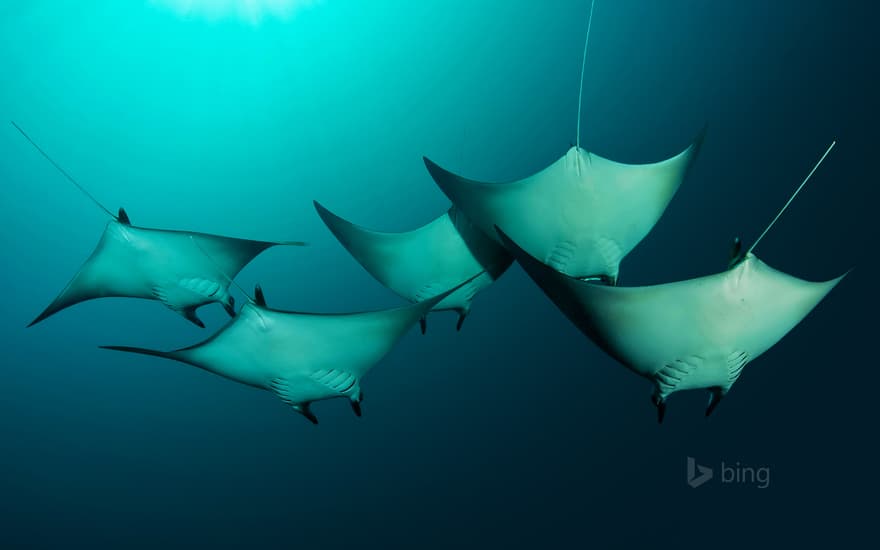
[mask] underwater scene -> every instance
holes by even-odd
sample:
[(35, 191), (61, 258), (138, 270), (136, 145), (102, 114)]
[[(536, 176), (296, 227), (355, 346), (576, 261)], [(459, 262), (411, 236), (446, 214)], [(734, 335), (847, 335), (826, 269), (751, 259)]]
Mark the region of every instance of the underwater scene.
[(873, 539), (878, 374), (876, 252), (878, 82), (877, 6), (860, 1), (524, 0), (34, 0), (0, 3), (0, 211), (4, 254), (0, 418), (0, 548), (733, 548), (779, 545), (853, 548)]

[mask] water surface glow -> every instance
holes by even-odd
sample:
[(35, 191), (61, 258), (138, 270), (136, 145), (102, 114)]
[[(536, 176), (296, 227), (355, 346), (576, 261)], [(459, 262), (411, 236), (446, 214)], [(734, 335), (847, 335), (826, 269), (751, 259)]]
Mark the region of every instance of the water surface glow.
[(317, 4), (321, 0), (151, 0), (152, 4), (170, 9), (182, 17), (198, 17), (210, 20), (217, 20), (233, 17), (256, 24), (268, 17), (272, 17), (280, 19), (288, 19), (301, 9)]

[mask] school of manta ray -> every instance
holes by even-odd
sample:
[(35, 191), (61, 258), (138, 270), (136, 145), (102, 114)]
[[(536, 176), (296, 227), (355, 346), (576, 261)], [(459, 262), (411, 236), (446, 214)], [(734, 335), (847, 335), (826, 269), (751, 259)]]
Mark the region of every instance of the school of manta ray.
[(340, 314), (306, 313), (270, 308), (259, 284), (238, 310), (229, 289), (238, 273), (259, 254), (272, 246), (305, 246), (302, 241), (261, 241), (176, 230), (135, 226), (122, 207), (114, 215), (43, 150), (16, 122), (11, 123), (50, 164), (111, 217), (95, 249), (60, 294), (28, 326), (32, 326), (79, 302), (106, 297), (154, 299), (204, 329), (196, 310), (214, 302), (221, 304), (232, 320), (204, 342), (170, 352), (114, 345), (101, 348), (161, 357), (186, 363), (246, 385), (270, 391), (314, 424), (318, 421), (309, 406), (316, 401), (340, 397), (348, 400), (355, 414), (361, 416), (362, 379), (417, 322), (425, 334), (429, 311), (451, 310), (458, 314), (457, 327), (460, 331), (476, 295), (517, 262), (548, 297), (582, 333), (623, 366), (650, 381), (658, 421), (662, 423), (670, 395), (679, 390), (702, 389), (710, 393), (705, 415), (710, 416), (749, 363), (776, 344), (805, 317), (846, 275), (824, 282), (808, 282), (772, 268), (754, 255), (754, 249), (802, 189), (835, 145), (831, 144), (757, 240), (746, 250), (736, 238), (726, 270), (692, 279), (638, 287), (618, 286), (620, 263), (659, 221), (698, 156), (706, 128), (680, 154), (652, 164), (625, 164), (604, 158), (579, 147), (583, 76), (593, 12), (591, 5), (584, 46), (578, 105), (577, 142), (563, 156), (536, 174), (506, 183), (490, 183), (466, 179), (424, 157), (427, 171), (452, 204), (443, 215), (411, 231), (396, 233), (375, 231), (348, 221), (316, 201), (317, 213), (339, 242), (380, 283), (410, 303), (394, 309)]

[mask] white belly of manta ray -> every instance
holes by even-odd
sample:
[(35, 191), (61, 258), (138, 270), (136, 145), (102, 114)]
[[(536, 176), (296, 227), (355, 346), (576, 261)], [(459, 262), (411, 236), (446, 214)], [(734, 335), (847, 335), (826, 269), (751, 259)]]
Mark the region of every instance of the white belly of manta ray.
[(258, 286), (255, 300), (243, 306), (238, 315), (216, 334), (201, 344), (169, 352), (118, 346), (102, 346), (108, 349), (157, 356), (190, 364), (234, 381), (270, 391), (285, 403), (314, 423), (318, 421), (310, 409), (311, 402), (339, 397), (348, 398), (356, 415), (361, 415), (360, 401), (364, 398), (359, 384), (367, 372), (384, 357), (414, 324), (458, 287), (417, 303), (395, 309), (349, 314), (320, 314), (289, 312), (269, 309)]
[(234, 315), (234, 300), (229, 291), (230, 281), (242, 268), (261, 252), (270, 247), (283, 244), (300, 245), (305, 243), (255, 241), (201, 233), (134, 227), (128, 221), (127, 215), (121, 209), (119, 218), (126, 221), (110, 220), (96, 248), (62, 292), (31, 324), (35, 324), (68, 307), (87, 300), (108, 297), (126, 297), (156, 300), (198, 326), (205, 327), (195, 312), (199, 307), (212, 303), (220, 303), (230, 315)]
[(503, 233), (499, 232), (506, 245), (528, 274), (569, 319), (589, 338), (630, 370), (650, 380), (654, 384), (653, 402), (658, 408), (658, 420), (662, 421), (667, 399), (673, 392), (689, 389), (708, 389), (712, 394), (706, 414), (710, 414), (740, 376), (745, 366), (779, 341), (805, 317), (845, 276), (819, 283), (804, 281), (769, 267), (751, 253), (728, 271), (690, 280), (644, 287), (615, 287), (586, 282), (560, 273), (527, 253)]

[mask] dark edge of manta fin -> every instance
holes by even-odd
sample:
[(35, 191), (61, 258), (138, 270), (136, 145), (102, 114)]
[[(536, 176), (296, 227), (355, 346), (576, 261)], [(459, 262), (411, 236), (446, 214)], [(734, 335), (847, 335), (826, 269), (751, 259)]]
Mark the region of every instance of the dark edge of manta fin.
[(351, 401), (351, 406), (353, 411), (356, 416), (360, 418), (362, 416), (361, 403), (364, 399), (364, 395), (363, 390), (359, 389), (358, 393)]
[(652, 402), (657, 409), (657, 420), (658, 424), (662, 424), (665, 417), (667, 405), (666, 400), (657, 395), (652, 395)]
[(419, 319), (420, 327), (421, 334), (426, 334), (427, 326), (427, 317), (423, 317)]
[(53, 308), (54, 302), (51, 304), (42, 312), (34, 319), (28, 324), (26, 328), (30, 328), (58, 312), (65, 308)]
[(206, 328), (204, 323), (198, 316), (195, 307), (191, 307), (180, 310), (183, 317), (192, 323), (201, 328)]
[(311, 403), (303, 403), (296, 405), (292, 405), (292, 408), (298, 412), (307, 419), (314, 425), (318, 425), (318, 420), (312, 411), (310, 407)]
[(224, 309), (229, 316), (233, 318), (236, 316), (235, 305), (235, 298), (230, 295), (229, 298), (229, 302), (222, 304)]
[(690, 149), (687, 171), (689, 172), (693, 166), (704, 144), (708, 130), (708, 123), (705, 123), (691, 144)]
[(353, 396), (350, 401), (351, 406), (352, 410), (359, 419), (362, 415), (361, 403), (363, 399), (363, 391), (359, 390), (356, 396)]
[(122, 224), (130, 226), (131, 224), (130, 218), (124, 208), (120, 207), (118, 211), (117, 220)]
[(74, 305), (93, 299), (98, 297), (90, 294), (75, 291), (80, 286), (78, 280), (83, 270), (82, 266), (77, 273), (67, 284), (64, 288), (40, 314), (26, 326), (29, 328), (58, 313)]
[(265, 308), (269, 306), (267, 306), (263, 290), (260, 284), (256, 284), (254, 292), (254, 303), (259, 306)]
[(468, 314), (467, 312), (460, 312), (459, 315), (456, 325), (456, 332), (460, 332), (464, 322)]
[(742, 251), (742, 242), (739, 237), (735, 237), (733, 240), (730, 251), (728, 261), (728, 269), (733, 268), (743, 260), (745, 256)]
[(721, 400), (724, 396), (724, 392), (719, 388), (711, 388), (710, 391), (710, 398), (704, 415), (708, 418), (714, 411), (717, 407)]

